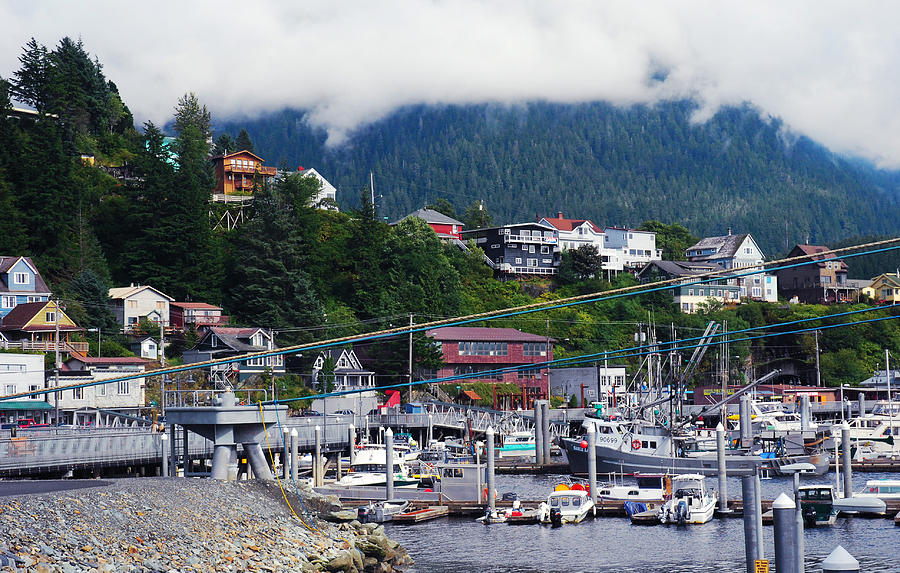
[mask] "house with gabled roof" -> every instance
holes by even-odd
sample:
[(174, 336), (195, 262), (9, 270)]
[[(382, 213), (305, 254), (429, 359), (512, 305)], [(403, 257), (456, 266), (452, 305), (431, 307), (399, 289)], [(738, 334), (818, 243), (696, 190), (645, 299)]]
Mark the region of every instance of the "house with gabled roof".
[(426, 222), (435, 232), (442, 241), (447, 241), (460, 240), (463, 229), (465, 225), (461, 222), (438, 211), (424, 207), (413, 212), (398, 220), (391, 223), (392, 226), (396, 225), (405, 220), (411, 217), (419, 218)]
[[(146, 406), (146, 379), (142, 376), (125, 380), (60, 391), (58, 404), (65, 422), (80, 425), (91, 425), (100, 417), (103, 410), (113, 410), (120, 413), (138, 415), (141, 409)], [(140, 357), (91, 357), (80, 355), (74, 355), (66, 361), (60, 373), (60, 385), (95, 382), (101, 380), (136, 375), (144, 372), (149, 361)]]
[(830, 254), (827, 246), (798, 244), (788, 253), (788, 258), (795, 259), (791, 267), (777, 270), (779, 293), (790, 301), (810, 304), (852, 302), (857, 296), (859, 290), (848, 282), (848, 265), (834, 254)]
[(190, 327), (197, 328), (204, 326), (213, 326), (226, 325), (231, 317), (222, 314), (223, 308), (221, 307), (203, 302), (171, 302), (169, 305), (170, 310), (169, 323), (172, 329), (177, 330), (183, 330)]
[(365, 368), (353, 348), (330, 348), (324, 350), (317, 356), (312, 369), (312, 378), (313, 388), (321, 388), (323, 380), (326, 362), (330, 357), (334, 365), (333, 379), (327, 380), (328, 384), (327, 391), (332, 392), (358, 391), (352, 394), (313, 400), (312, 409), (325, 413), (332, 413), (340, 411), (351, 410), (358, 414), (365, 414), (378, 405), (378, 397), (376, 392), (375, 373)]
[(51, 295), (50, 290), (30, 257), (16, 256), (0, 256), (0, 319), (6, 315), (19, 304), (48, 301)]
[[(763, 270), (764, 253), (750, 234), (731, 234), (730, 229), (728, 235), (704, 238), (685, 250), (685, 256), (689, 261), (700, 262), (717, 263), (725, 269), (741, 270), (743, 274), (754, 269)], [(761, 272), (760, 274), (748, 275), (734, 277), (732, 282), (740, 287), (742, 297), (765, 302), (777, 302), (778, 292), (776, 275)]]
[(549, 225), (535, 222), (505, 225), (498, 227), (483, 228), (461, 232), (461, 240), (466, 241), (473, 240), (476, 246), (481, 248), (489, 265), (501, 276), (530, 275), (557, 275), (559, 263), (558, 231)]
[(262, 185), (268, 180), (276, 175), (276, 168), (263, 166), (264, 159), (247, 150), (243, 150), (210, 157), (215, 172), (216, 184), (213, 195), (251, 194), (256, 187)]
[(59, 332), (58, 348), (62, 352), (72, 352), (87, 353), (89, 343), (72, 341), (71, 334), (85, 331), (75, 324), (62, 308), (58, 307), (56, 301), (48, 301), (19, 304), (0, 320), (0, 330), (7, 342), (3, 343), (6, 347), (45, 352), (55, 352), (57, 348), (57, 340), (56, 333)]
[(881, 303), (896, 304), (900, 303), (900, 270), (896, 270), (896, 274), (886, 273), (879, 275), (872, 279), (872, 283), (868, 288), (872, 294), (874, 299)]
[(606, 238), (606, 247), (619, 251), (623, 266), (627, 268), (639, 269), (649, 262), (662, 259), (662, 250), (656, 248), (656, 233), (651, 231), (644, 231), (635, 229), (606, 226), (603, 230)]
[(701, 304), (708, 304), (713, 301), (725, 304), (739, 304), (741, 300), (740, 287), (729, 277), (721, 274), (709, 275), (723, 271), (722, 265), (710, 262), (676, 261), (657, 260), (647, 264), (636, 276), (643, 284), (672, 280), (671, 291), (674, 301), (682, 312), (692, 314), (701, 309)]
[[(183, 355), (184, 363), (188, 364), (232, 357), (240, 355), (276, 349), (272, 333), (268, 330), (256, 327), (233, 327), (211, 326), (205, 328), (195, 348), (185, 351)], [(277, 355), (212, 366), (209, 371), (211, 377), (218, 384), (236, 384), (244, 381), (252, 376), (270, 373), (275, 376), (285, 375), (284, 356)]]
[(618, 272), (623, 270), (622, 254), (618, 250), (609, 248), (606, 244), (606, 235), (601, 227), (589, 220), (565, 218), (562, 212), (558, 212), (556, 217), (542, 217), (538, 219), (538, 223), (548, 225), (557, 230), (559, 239), (558, 247), (560, 251), (579, 248), (586, 245), (592, 245), (596, 247), (602, 261), (602, 269), (606, 271)]
[(108, 289), (111, 302), (111, 309), (116, 317), (116, 319), (126, 332), (134, 330), (143, 318), (157, 325), (169, 326), (170, 316), (170, 304), (175, 299), (148, 285), (132, 285), (128, 287), (120, 287)]

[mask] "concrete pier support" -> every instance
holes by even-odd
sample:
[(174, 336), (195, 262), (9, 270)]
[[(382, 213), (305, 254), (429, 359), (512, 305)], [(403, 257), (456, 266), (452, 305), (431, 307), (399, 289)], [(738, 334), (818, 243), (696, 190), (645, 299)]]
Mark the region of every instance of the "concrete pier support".
[(218, 480), (229, 481), (229, 466), (231, 463), (231, 457), (233, 446), (222, 444), (217, 444), (214, 449), (212, 462), (211, 477)]
[(739, 413), (740, 421), (740, 431), (741, 447), (750, 447), (752, 444), (752, 426), (750, 402), (750, 397), (745, 395), (740, 397), (740, 409)]
[(176, 451), (177, 443), (175, 423), (170, 423), (169, 430), (170, 460), (170, 466), (171, 476), (176, 477), (178, 476), (178, 467)]
[(729, 511), (728, 504), (727, 474), (726, 469), (726, 447), (725, 430), (721, 421), (716, 428), (717, 459), (719, 499), (719, 511), (724, 513)]
[(386, 496), (386, 500), (393, 499), (394, 493), (394, 480), (393, 467), (394, 463), (393, 436), (393, 432), (389, 426), (384, 432), (385, 448), (385, 460)]
[(541, 400), (542, 414), (543, 449), (543, 464), (550, 464), (552, 439), (551, 440), (550, 425), (550, 405), (549, 400)]
[(321, 434), (321, 426), (316, 425), (314, 429), (315, 448), (314, 452), (312, 476), (313, 476), (313, 486), (321, 486), (323, 483), (323, 479), (321, 475), (323, 466), (322, 461)]
[(858, 396), (858, 411), (860, 416), (865, 415), (866, 411), (866, 399), (864, 394), (861, 391)]
[(496, 502), (494, 493), (495, 489), (495, 446), (494, 442), (495, 434), (493, 428), (489, 426), (486, 431), (486, 446), (487, 468), (487, 489), (488, 505), (493, 510), (496, 506)]
[(166, 434), (161, 434), (161, 444), (162, 456), (161, 473), (162, 477), (168, 477), (169, 473), (168, 455), (167, 448), (167, 438)]
[(842, 453), (841, 457), (843, 476), (843, 482), (844, 486), (843, 497), (846, 498), (852, 497), (853, 492), (852, 477), (851, 452), (850, 426), (845, 422), (841, 424), (841, 433)]
[(286, 426), (283, 430), (283, 451), (282, 464), (283, 468), (282, 479), (287, 480), (290, 478), (290, 469), (291, 465), (290, 456), (290, 430)]
[(349, 458), (351, 466), (355, 461), (356, 451), (356, 429), (354, 425), (350, 423), (348, 432), (349, 434), (349, 447), (350, 451)]
[(256, 479), (266, 481), (270, 481), (274, 479), (269, 469), (268, 463), (266, 462), (265, 455), (259, 443), (255, 442), (243, 443), (244, 452), (247, 457), (248, 463)]
[(746, 567), (747, 573), (755, 573), (755, 564), (756, 560), (761, 558), (759, 551), (759, 545), (758, 532), (756, 524), (756, 475), (741, 477), (743, 512), (743, 523)]
[(544, 465), (543, 454), (543, 439), (544, 435), (542, 431), (543, 423), (543, 411), (539, 400), (534, 402), (535, 444), (535, 465)]
[(809, 396), (801, 395), (800, 398), (800, 407), (801, 429), (803, 431), (809, 430), (810, 426), (810, 421), (811, 417)]
[(594, 426), (590, 425), (587, 430), (588, 468), (588, 474), (590, 495), (593, 502), (597, 504), (597, 470), (596, 447), (596, 431)]
[(296, 429), (292, 429), (290, 435), (290, 445), (291, 453), (290, 457), (291, 473), (291, 478), (293, 482), (296, 482), (298, 478), (298, 467), (299, 463), (298, 452), (299, 448), (298, 439), (298, 433)]
[(797, 557), (796, 553), (798, 549), (795, 544), (794, 517), (796, 505), (786, 494), (781, 493), (774, 502), (772, 507), (773, 514), (775, 556), (776, 572), (781, 573), (796, 573)]

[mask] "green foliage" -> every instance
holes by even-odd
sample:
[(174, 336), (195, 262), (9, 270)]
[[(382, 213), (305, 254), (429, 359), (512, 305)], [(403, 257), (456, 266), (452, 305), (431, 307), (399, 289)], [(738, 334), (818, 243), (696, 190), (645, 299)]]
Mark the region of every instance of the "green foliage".
[(255, 152), (253, 144), (247, 131), (242, 128), (239, 133), (235, 141), (235, 151), (248, 151), (252, 153)]
[(204, 142), (212, 137), (211, 114), (205, 105), (201, 105), (198, 98), (195, 93), (191, 92), (185, 94), (179, 99), (175, 109), (174, 129), (179, 135), (183, 135), (186, 131), (190, 130), (188, 137), (192, 139), (199, 138)]
[(223, 155), (227, 153), (232, 153), (237, 151), (235, 140), (227, 133), (223, 133), (216, 139), (213, 151), (215, 155)]
[(559, 268), (559, 282), (562, 284), (569, 284), (588, 279), (593, 278), (598, 275), (602, 274), (602, 259), (598, 248), (594, 245), (583, 245), (575, 249), (568, 249), (562, 252), (561, 260)]
[(639, 228), (639, 230), (650, 231), (656, 233), (656, 246), (663, 251), (663, 260), (685, 260), (685, 252), (688, 248), (696, 243), (699, 239), (692, 235), (690, 231), (679, 223), (674, 223), (667, 225), (658, 221), (646, 221)]
[(490, 227), (494, 225), (494, 218), (489, 212), (483, 201), (475, 201), (466, 208), (464, 212), (461, 221), (465, 224), (467, 230)]

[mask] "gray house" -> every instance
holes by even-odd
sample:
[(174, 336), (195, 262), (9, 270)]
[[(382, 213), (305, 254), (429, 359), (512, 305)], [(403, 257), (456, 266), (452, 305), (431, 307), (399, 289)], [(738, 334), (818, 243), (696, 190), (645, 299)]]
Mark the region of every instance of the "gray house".
[(540, 223), (523, 223), (461, 232), (461, 238), (465, 241), (474, 240), (475, 244), (483, 250), (489, 263), (499, 275), (553, 275), (558, 272), (559, 260), (559, 237), (557, 229), (549, 225)]
[[(209, 327), (203, 334), (195, 347), (184, 352), (184, 363), (188, 364), (232, 357), (240, 355), (276, 349), (271, 333), (265, 329), (252, 327)], [(270, 373), (275, 376), (285, 375), (284, 356), (278, 355), (250, 359), (237, 362), (211, 366), (209, 371), (210, 377), (218, 386), (229, 385), (235, 386), (254, 375)]]

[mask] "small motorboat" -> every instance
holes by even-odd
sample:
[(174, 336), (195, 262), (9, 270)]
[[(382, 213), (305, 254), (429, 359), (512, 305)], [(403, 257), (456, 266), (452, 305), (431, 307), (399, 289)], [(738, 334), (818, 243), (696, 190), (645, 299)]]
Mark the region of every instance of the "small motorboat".
[(883, 500), (892, 499), (900, 499), (900, 479), (894, 479), (885, 478), (879, 479), (867, 480), (865, 487), (861, 491), (856, 493), (853, 497), (875, 497)]
[(805, 526), (809, 527), (833, 525), (839, 512), (834, 505), (834, 485), (805, 485), (799, 487), (801, 511)]
[(699, 474), (684, 474), (672, 477), (673, 496), (659, 509), (659, 519), (661, 523), (682, 525), (691, 524), (702, 524), (711, 520), (713, 516), (717, 502), (717, 496), (707, 490), (704, 476)]
[(402, 499), (394, 499), (390, 500), (374, 502), (357, 508), (357, 519), (362, 523), (383, 523), (392, 520), (394, 515), (405, 512), (409, 506), (409, 501)]
[(506, 523), (507, 521), (509, 510), (500, 510), (499, 509), (487, 507), (484, 515), (475, 520), (486, 525), (500, 523)]
[(583, 485), (577, 483), (571, 486), (567, 484), (559, 484), (549, 496), (547, 502), (541, 504), (539, 508), (540, 519), (541, 523), (548, 523), (554, 526), (558, 526), (564, 523), (580, 523), (594, 508), (594, 503), (588, 491)]

